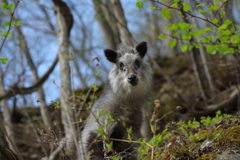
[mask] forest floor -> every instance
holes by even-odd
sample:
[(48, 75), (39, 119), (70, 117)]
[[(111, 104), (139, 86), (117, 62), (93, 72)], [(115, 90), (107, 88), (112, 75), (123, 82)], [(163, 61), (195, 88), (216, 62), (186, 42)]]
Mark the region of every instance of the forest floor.
[[(232, 103), (226, 108), (221, 108), (219, 111), (215, 110), (204, 114), (204, 108), (208, 105), (218, 103), (229, 97), (229, 96), (236, 87), (236, 80), (234, 67), (230, 66), (223, 68), (218, 62), (225, 62), (225, 58), (218, 56), (208, 56), (211, 60), (210, 71), (216, 85), (217, 95), (206, 103), (201, 98), (195, 76), (189, 60), (185, 56), (171, 58), (165, 58), (160, 60), (156, 60), (161, 68), (161, 73), (158, 68), (153, 67), (153, 89), (148, 102), (148, 118), (150, 121), (154, 108), (154, 102), (156, 99), (160, 101), (161, 105), (157, 112), (159, 118), (156, 122), (156, 132), (153, 139), (148, 142), (143, 142), (139, 150), (139, 156), (143, 159), (150, 159), (169, 160), (173, 159), (184, 160), (204, 160), (217, 159), (224, 160), (227, 156), (227, 160), (240, 159), (240, 119), (237, 115), (237, 102)], [(14, 128), (16, 135), (16, 143), (25, 160), (39, 160), (50, 153), (57, 148), (60, 140), (63, 135), (63, 126), (61, 123), (61, 119), (59, 107), (59, 103), (56, 102), (48, 107), (51, 113), (53, 126), (45, 129), (42, 122), (39, 108), (33, 107), (35, 106), (15, 109), (12, 114), (13, 114), (12, 122), (14, 123)], [(58, 159), (75, 159), (75, 153), (66, 156), (64, 148)], [(98, 91), (87, 99), (86, 107), (93, 97), (95, 101), (101, 93), (103, 87), (100, 87)], [(75, 92), (77, 97), (81, 100), (85, 96), (86, 91), (79, 90)], [(88, 112), (82, 112), (81, 118), (86, 118)], [(170, 78), (172, 84), (167, 81), (166, 77)], [(76, 126), (81, 126), (83, 122), (79, 122)], [(175, 109), (181, 105), (181, 110)]]

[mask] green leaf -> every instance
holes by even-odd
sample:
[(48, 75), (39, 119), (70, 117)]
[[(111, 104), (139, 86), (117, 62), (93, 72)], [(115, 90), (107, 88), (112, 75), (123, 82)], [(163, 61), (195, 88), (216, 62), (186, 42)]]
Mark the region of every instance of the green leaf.
[(221, 11), (220, 14), (222, 19), (225, 15), (227, 13), (225, 11)]
[(100, 117), (105, 111), (105, 109), (102, 109), (102, 111), (101, 109), (99, 113), (97, 110), (97, 117)]
[(15, 24), (15, 26), (20, 26), (21, 25), (21, 21), (16, 21)]
[(162, 40), (166, 38), (166, 35), (162, 34), (161, 33), (158, 37), (158, 39)]
[(208, 32), (212, 31), (212, 28), (204, 28), (205, 33), (206, 32)]
[(197, 8), (205, 5), (202, 4), (199, 4), (195, 7)]
[(180, 29), (188, 28), (190, 25), (190, 24), (182, 22), (179, 22), (178, 25)]
[(203, 41), (205, 43), (209, 43), (211, 41), (212, 37), (209, 35), (205, 37), (204, 36)]
[(96, 84), (92, 84), (91, 86), (94, 92), (95, 92), (99, 89), (98, 88)]
[(3, 34), (4, 39), (5, 37), (8, 38), (12, 33), (8, 31), (4, 31)]
[(7, 7), (9, 10), (13, 10), (14, 8), (14, 4), (12, 3), (13, 4), (9, 4)]
[(179, 33), (180, 32), (176, 32), (173, 34), (174, 37), (178, 37)]
[(97, 76), (99, 76), (101, 74), (102, 70), (101, 69), (96, 72), (93, 73)]
[(178, 15), (182, 16), (182, 13), (181, 12), (177, 12)]
[(179, 28), (177, 24), (172, 24), (171, 26), (167, 27), (167, 30), (178, 30)]
[(153, 7), (149, 8), (153, 10), (154, 10), (158, 7), (155, 6)]
[(175, 24), (171, 24), (173, 25), (167, 27), (167, 30), (173, 30), (171, 31), (178, 30), (179, 29), (177, 24), (173, 23)]
[(233, 54), (235, 52), (234, 48), (229, 48), (228, 51), (229, 54)]
[(234, 43), (239, 43), (240, 38), (239, 35), (234, 35), (230, 37), (231, 42)]
[(231, 31), (229, 30), (222, 30), (221, 33), (222, 35), (227, 36), (231, 34)]
[(177, 42), (177, 40), (175, 39), (173, 40), (171, 40), (169, 44), (170, 48), (172, 48), (176, 46)]
[(190, 28), (194, 28), (198, 26), (196, 24), (192, 24), (191, 23)]
[(224, 24), (217, 28), (220, 30), (225, 30), (232, 22), (232, 21), (228, 19), (224, 21)]
[(217, 24), (218, 23), (218, 19), (214, 18), (212, 21), (213, 24)]
[(182, 45), (181, 49), (183, 53), (184, 52), (188, 49), (188, 46), (186, 45)]
[(190, 9), (191, 8), (189, 4), (185, 2), (182, 3), (183, 7), (183, 10), (186, 11)]
[(224, 24), (228, 25), (232, 23), (232, 21), (228, 19), (224, 21)]
[(107, 112), (106, 117), (111, 118), (111, 113), (109, 112), (111, 111)]
[(206, 12), (204, 10), (200, 10), (199, 12), (200, 14), (204, 14)]
[(8, 58), (0, 58), (0, 60), (2, 64), (6, 64), (8, 60)]
[(174, 0), (175, 3), (177, 3), (181, 0)]
[(182, 37), (182, 38), (184, 41), (188, 41), (192, 38), (191, 34), (184, 34)]
[(206, 48), (207, 53), (212, 54), (216, 54), (216, 46), (212, 45), (207, 45)]
[(219, 9), (219, 5), (214, 5), (209, 8), (212, 10), (218, 10)]
[(193, 35), (197, 37), (201, 36), (204, 32), (205, 34), (205, 31), (201, 30), (195, 30), (197, 31), (193, 32)]
[(218, 0), (214, 0), (214, 4), (218, 3), (220, 1)]
[(142, 1), (138, 1), (137, 3), (136, 1), (136, 6), (140, 9), (144, 8), (143, 7), (143, 2)]
[(96, 129), (95, 131), (100, 134), (103, 135), (104, 135), (104, 130), (102, 129)]
[(177, 8), (177, 3), (175, 3), (170, 6), (170, 7)]
[(9, 27), (11, 23), (8, 21), (4, 23), (4, 26), (8, 27), (8, 25)]
[(171, 18), (171, 10), (169, 9), (162, 9), (162, 12), (161, 12), (164, 17), (164, 18), (169, 19)]
[(2, 4), (2, 8), (3, 10), (7, 9), (7, 4), (3, 2)]
[(229, 41), (229, 36), (228, 35), (226, 36), (222, 36), (221, 38), (221, 42), (224, 43), (228, 43)]
[(222, 54), (227, 54), (229, 50), (229, 49), (228, 45), (224, 44), (220, 44), (222, 45), (218, 45), (217, 48), (218, 52)]
[(127, 133), (131, 134), (132, 132), (132, 126), (131, 126), (127, 129)]

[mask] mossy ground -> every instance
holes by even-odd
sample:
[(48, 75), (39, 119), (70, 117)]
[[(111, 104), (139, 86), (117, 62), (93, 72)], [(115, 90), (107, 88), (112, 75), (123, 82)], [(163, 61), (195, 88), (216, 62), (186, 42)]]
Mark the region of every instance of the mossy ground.
[(152, 151), (151, 148), (147, 148), (144, 143), (139, 150), (142, 155), (142, 159), (150, 159), (152, 158), (158, 160), (205, 160), (216, 159), (217, 155), (230, 150), (235, 150), (235, 153), (239, 152), (240, 146), (240, 118), (236, 115), (232, 115), (222, 114), (219, 110), (215, 117), (202, 117), (200, 121), (193, 120), (186, 123), (182, 121), (177, 123), (173, 122), (167, 125), (165, 130), (161, 133), (156, 136), (159, 141), (158, 143), (153, 143), (152, 139), (148, 143), (154, 146), (154, 156), (152, 157), (150, 156)]

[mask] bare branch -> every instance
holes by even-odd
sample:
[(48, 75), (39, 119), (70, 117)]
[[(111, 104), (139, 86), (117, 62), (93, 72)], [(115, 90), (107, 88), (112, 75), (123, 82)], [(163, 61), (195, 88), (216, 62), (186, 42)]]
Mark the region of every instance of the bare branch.
[(10, 89), (5, 92), (5, 94), (0, 95), (0, 100), (4, 99), (5, 98), (9, 98), (18, 94), (29, 94), (38, 90), (39, 86), (40, 88), (41, 86), (48, 78), (50, 74), (51, 74), (55, 67), (58, 61), (58, 57), (57, 55), (53, 63), (49, 69), (42, 78), (37, 81), (33, 86), (25, 88), (19, 88), (15, 86), (10, 87)]

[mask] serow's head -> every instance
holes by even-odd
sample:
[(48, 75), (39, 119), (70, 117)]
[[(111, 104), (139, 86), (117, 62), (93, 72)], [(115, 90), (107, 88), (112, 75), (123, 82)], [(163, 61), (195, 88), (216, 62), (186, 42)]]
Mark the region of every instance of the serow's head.
[(128, 46), (123, 44), (120, 45), (118, 51), (116, 51), (109, 49), (105, 49), (104, 52), (107, 59), (109, 61), (115, 64), (111, 71), (110, 72), (109, 77), (110, 81), (113, 86), (114, 87), (118, 87), (118, 89), (129, 89), (130, 86), (136, 86), (143, 81), (144, 81), (145, 74), (148, 75), (150, 74), (143, 72), (147, 71), (148, 73), (149, 67), (147, 63), (143, 61), (143, 59), (147, 52), (147, 42), (143, 41), (142, 41), (134, 48)]

